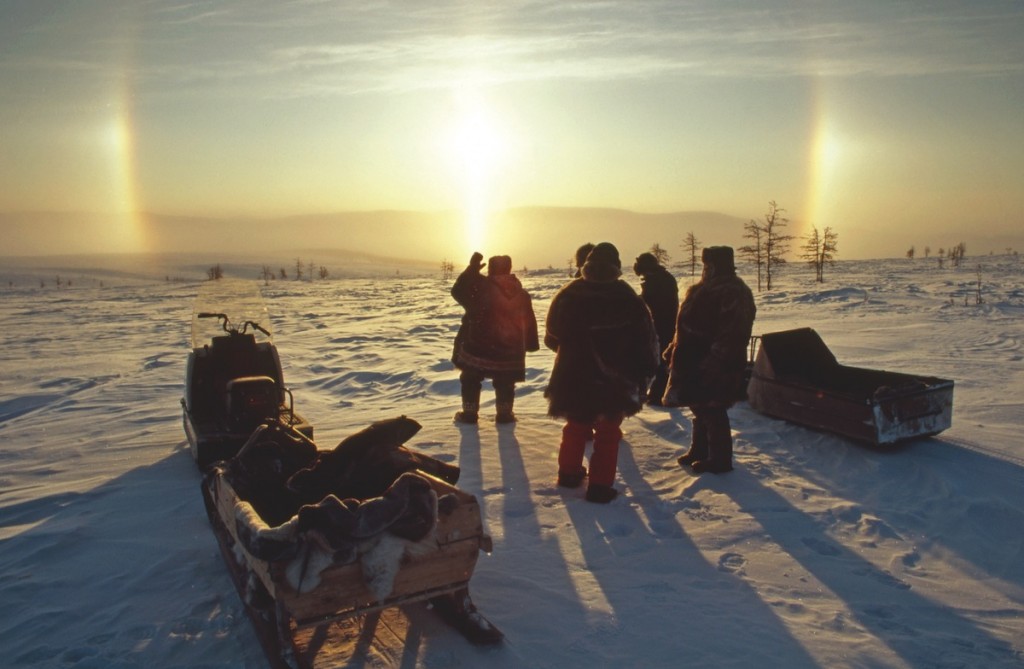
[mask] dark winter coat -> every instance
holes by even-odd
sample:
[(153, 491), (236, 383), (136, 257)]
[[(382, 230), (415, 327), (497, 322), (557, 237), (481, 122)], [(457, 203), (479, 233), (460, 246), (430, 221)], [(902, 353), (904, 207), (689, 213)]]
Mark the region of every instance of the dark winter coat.
[(546, 393), (549, 403), (549, 415), (591, 423), (600, 415), (633, 415), (640, 410), (646, 388), (658, 365), (657, 343), (650, 312), (631, 286), (618, 279), (619, 269), (587, 263), (582, 270), (582, 277), (575, 279), (560, 290), (552, 300), (546, 322), (545, 345), (557, 352)]
[(525, 352), (539, 350), (538, 328), (530, 296), (514, 274), (483, 275), (473, 266), (460, 273), (451, 291), (452, 296), (466, 310), (455, 342), (452, 361), (458, 369), (475, 371), (491, 379), (496, 375), (516, 382), (525, 380)]
[(750, 338), (756, 311), (753, 295), (744, 282), (732, 271), (725, 271), (701, 281), (689, 289), (678, 312), (675, 337), (665, 356), (670, 362), (669, 381), (664, 400), (666, 405), (683, 406), (712, 403), (727, 405), (744, 398), (744, 375)]
[(674, 337), (679, 302), (678, 285), (676, 280), (668, 270), (662, 266), (658, 265), (644, 271), (641, 275), (641, 297), (650, 310), (659, 342), (659, 346), (662, 351), (668, 347)]

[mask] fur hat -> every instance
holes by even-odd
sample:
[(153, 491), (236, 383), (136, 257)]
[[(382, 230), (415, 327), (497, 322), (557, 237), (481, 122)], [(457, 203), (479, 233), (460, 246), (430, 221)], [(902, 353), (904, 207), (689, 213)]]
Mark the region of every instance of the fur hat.
[(657, 258), (652, 253), (646, 252), (637, 256), (634, 265), (634, 270), (636, 274), (642, 274), (656, 269), (659, 265)]
[(734, 254), (732, 247), (726, 246), (713, 246), (711, 247), (705, 247), (702, 251), (702, 262), (709, 263), (715, 266), (716, 271), (723, 272), (731, 272), (735, 271)]
[(582, 245), (576, 250), (575, 257), (575, 263), (577, 267), (582, 267), (585, 263), (590, 253), (596, 245), (589, 242)]
[(505, 255), (501, 256), (492, 256), (488, 262), (488, 275), (492, 276), (501, 275), (506, 275), (511, 273), (512, 263), (510, 256)]
[(618, 251), (615, 246), (607, 242), (603, 242), (596, 245), (589, 255), (581, 271), (582, 277), (587, 280), (602, 281), (612, 281), (618, 279), (621, 275), (621, 263)]
[(616, 268), (621, 269), (621, 263), (618, 250), (614, 245), (608, 242), (601, 242), (594, 247), (590, 252), (587, 258), (587, 263), (604, 264), (614, 265)]

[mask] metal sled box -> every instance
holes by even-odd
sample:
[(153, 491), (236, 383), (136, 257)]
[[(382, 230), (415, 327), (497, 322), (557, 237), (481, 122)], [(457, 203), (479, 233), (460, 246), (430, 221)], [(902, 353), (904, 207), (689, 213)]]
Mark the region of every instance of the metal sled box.
[(483, 530), (479, 504), (474, 496), (430, 475), (422, 473), (438, 495), (455, 494), (460, 502), (451, 513), (439, 515), (435, 533), (422, 541), (431, 543), (404, 559), (395, 578), (392, 593), (379, 602), (366, 585), (359, 562), (330, 565), (320, 575), (320, 583), (309, 592), (299, 593), (290, 586), (284, 574), (285, 564), (256, 558), (244, 549), (236, 527), (236, 505), (241, 500), (222, 472), (216, 466), (204, 479), (203, 492), (214, 528), (226, 556), (231, 554), (236, 568), (256, 577), (274, 602), (282, 625), (289, 619), (297, 627), (309, 626), (407, 603), (432, 598), (466, 588), (474, 569), (480, 549), (490, 551), (490, 539)]
[(859, 441), (877, 445), (891, 444), (913, 438), (937, 434), (951, 426), (954, 381), (946, 379), (846, 366), (840, 364), (817, 333), (810, 327), (761, 335), (747, 390), (749, 404), (761, 413), (813, 428), (831, 432)]

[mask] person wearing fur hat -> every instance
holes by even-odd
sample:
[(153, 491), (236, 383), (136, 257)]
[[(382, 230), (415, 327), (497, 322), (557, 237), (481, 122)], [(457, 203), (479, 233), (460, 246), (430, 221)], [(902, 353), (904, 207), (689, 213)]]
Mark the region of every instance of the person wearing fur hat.
[(592, 242), (587, 242), (578, 247), (574, 256), (576, 270), (574, 278), (578, 278), (582, 276), (582, 268), (585, 263), (588, 256), (595, 246)]
[(703, 272), (701, 280), (688, 290), (678, 313), (674, 338), (665, 355), (670, 362), (669, 379), (663, 402), (667, 406), (688, 406), (693, 414), (690, 449), (678, 459), (680, 466), (689, 466), (696, 472), (722, 473), (732, 470), (732, 438), (727, 409), (744, 396), (744, 374), (749, 343), (756, 311), (753, 295), (743, 280), (736, 275), (733, 249), (727, 245), (702, 249)]
[(455, 339), (452, 362), (460, 371), (462, 409), (454, 415), (457, 422), (477, 424), (483, 378), (491, 378), (496, 398), (496, 423), (515, 423), (514, 404), (515, 383), (525, 380), (525, 353), (539, 350), (539, 335), (531, 297), (511, 271), (512, 259), (505, 255), (491, 257), (487, 264), (487, 276), (480, 274), (484, 265), (482, 253), (474, 253), (467, 267), (457, 278), (451, 290), (452, 296), (465, 310), (461, 325)]
[[(634, 271), (641, 279), (641, 297), (651, 312), (659, 342), (659, 349), (664, 351), (673, 339), (679, 302), (678, 285), (675, 278), (657, 259), (652, 253), (645, 252), (636, 257), (633, 267)], [(661, 405), (668, 378), (668, 362), (662, 359), (650, 388), (646, 395), (646, 402), (651, 405)]]
[(547, 316), (544, 344), (556, 353), (545, 397), (549, 400), (549, 416), (565, 419), (558, 457), (558, 486), (578, 488), (589, 474), (583, 464), (587, 441), (593, 441), (586, 500), (606, 504), (618, 495), (614, 485), (622, 421), (642, 408), (644, 392), (658, 365), (657, 340), (649, 310), (630, 285), (621, 280), (621, 264), (616, 246), (606, 242), (595, 245), (581, 268), (581, 276), (566, 284), (553, 298)]

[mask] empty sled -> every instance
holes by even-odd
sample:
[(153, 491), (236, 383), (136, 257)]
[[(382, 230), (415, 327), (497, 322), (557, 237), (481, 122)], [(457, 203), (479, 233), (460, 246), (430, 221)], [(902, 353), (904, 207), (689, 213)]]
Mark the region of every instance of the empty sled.
[(835, 433), (859, 441), (875, 445), (884, 445), (939, 433), (951, 426), (954, 381), (946, 379), (841, 365), (816, 331), (809, 327), (761, 335), (747, 390), (749, 404), (760, 413), (809, 427)]

